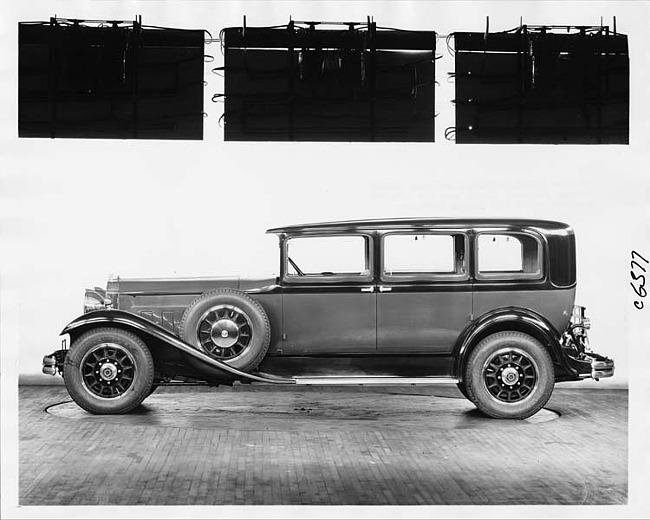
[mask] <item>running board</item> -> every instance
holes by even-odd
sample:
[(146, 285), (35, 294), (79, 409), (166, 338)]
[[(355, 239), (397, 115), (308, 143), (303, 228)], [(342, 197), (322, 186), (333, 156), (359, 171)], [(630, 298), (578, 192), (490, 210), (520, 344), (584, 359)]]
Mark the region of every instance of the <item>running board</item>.
[(331, 385), (414, 385), (437, 384), (458, 384), (458, 379), (450, 377), (409, 377), (387, 376), (323, 376), (321, 377), (297, 377), (293, 378), (296, 385), (330, 386)]

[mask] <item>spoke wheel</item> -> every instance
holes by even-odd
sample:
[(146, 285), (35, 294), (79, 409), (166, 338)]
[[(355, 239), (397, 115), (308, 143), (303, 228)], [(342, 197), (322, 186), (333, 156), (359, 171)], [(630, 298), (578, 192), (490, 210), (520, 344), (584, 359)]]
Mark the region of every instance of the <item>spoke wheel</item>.
[(82, 408), (91, 413), (98, 414), (121, 414), (128, 413), (140, 404), (151, 392), (154, 382), (154, 363), (152, 355), (147, 346), (139, 336), (118, 328), (104, 327), (87, 331), (74, 340), (65, 358), (63, 370), (65, 385), (72, 399)]
[(198, 324), (198, 337), (202, 348), (209, 354), (218, 359), (227, 360), (238, 356), (249, 346), (252, 340), (252, 329), (250, 319), (243, 310), (233, 305), (222, 304), (210, 309), (203, 314)]
[(535, 362), (518, 349), (505, 349), (500, 351), (485, 364), (484, 371), (484, 382), (490, 394), (499, 400), (508, 403), (519, 402), (532, 393), (538, 381), (537, 373), (538, 371)]
[(80, 364), (80, 369), (83, 383), (87, 390), (100, 398), (107, 399), (121, 398), (132, 385), (135, 373), (135, 361), (132, 355), (125, 349), (119, 345), (112, 343), (102, 343), (89, 350)]
[(488, 336), (479, 342), (472, 351), (464, 366), (462, 383), (465, 389), (468, 399), (474, 403), (480, 411), (491, 417), (506, 419), (524, 419), (536, 413), (546, 404), (553, 390), (555, 377), (552, 359), (547, 349), (537, 340), (531, 336), (517, 331), (503, 331)]
[[(240, 291), (228, 288), (220, 288), (205, 293), (198, 297), (186, 308), (179, 326), (179, 333), (182, 339), (190, 345), (216, 359), (241, 370), (247, 371), (255, 369), (265, 356), (270, 344), (271, 330), (269, 319), (262, 305), (252, 297)], [(198, 365), (197, 369), (205, 373), (205, 365)]]

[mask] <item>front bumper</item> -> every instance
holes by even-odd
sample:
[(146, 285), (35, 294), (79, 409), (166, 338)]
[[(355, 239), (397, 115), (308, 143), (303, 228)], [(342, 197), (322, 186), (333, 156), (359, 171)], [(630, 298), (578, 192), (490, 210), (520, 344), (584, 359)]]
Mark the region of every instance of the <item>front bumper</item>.
[(42, 362), (42, 372), (47, 375), (55, 376), (57, 373), (62, 374), (63, 372), (63, 365), (67, 351), (68, 350), (58, 350), (49, 355), (45, 356)]

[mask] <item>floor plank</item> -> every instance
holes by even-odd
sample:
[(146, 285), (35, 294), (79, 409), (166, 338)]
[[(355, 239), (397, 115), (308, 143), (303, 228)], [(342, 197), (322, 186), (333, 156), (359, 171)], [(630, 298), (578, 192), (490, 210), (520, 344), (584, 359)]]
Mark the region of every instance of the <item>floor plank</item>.
[(544, 412), (526, 421), (498, 421), (482, 417), (452, 386), (436, 385), (424, 387), (347, 387), (290, 389), (257, 386), (211, 389), (160, 388), (136, 413), (125, 416), (90, 416), (71, 403), (63, 387), (20, 387), (20, 464), (19, 495), (20, 505), (169, 504), (301, 504), (318, 505), (369, 504), (625, 504), (627, 500), (627, 390), (556, 389)]

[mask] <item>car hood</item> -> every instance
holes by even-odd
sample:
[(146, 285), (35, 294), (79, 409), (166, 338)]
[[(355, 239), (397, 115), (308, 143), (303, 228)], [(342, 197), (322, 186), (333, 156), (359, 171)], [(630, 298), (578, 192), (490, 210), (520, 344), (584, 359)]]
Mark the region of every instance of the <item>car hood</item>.
[(248, 292), (252, 292), (271, 287), (277, 284), (277, 277), (212, 277), (208, 278), (116, 278), (108, 281), (108, 292), (113, 293), (137, 295), (150, 294), (198, 294), (218, 288), (230, 288)]

